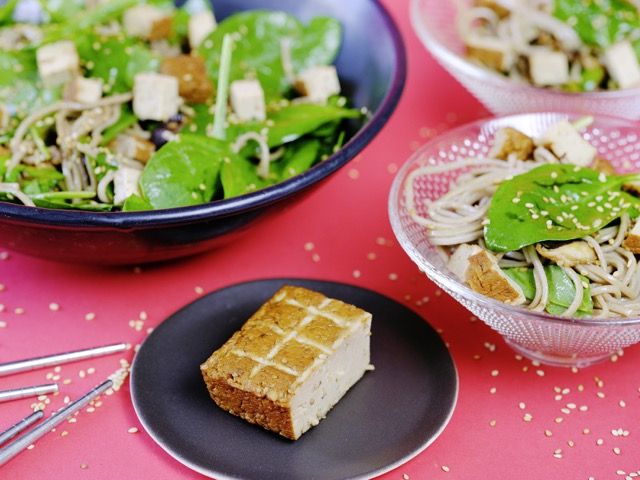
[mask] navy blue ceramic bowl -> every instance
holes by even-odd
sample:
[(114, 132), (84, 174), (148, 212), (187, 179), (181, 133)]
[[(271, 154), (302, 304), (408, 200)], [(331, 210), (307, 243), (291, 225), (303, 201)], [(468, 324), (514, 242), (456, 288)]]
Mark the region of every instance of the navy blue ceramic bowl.
[(328, 15), (340, 20), (344, 28), (344, 43), (336, 63), (347, 93), (357, 107), (366, 106), (373, 114), (370, 120), (356, 132), (340, 151), (303, 174), (272, 187), (239, 197), (198, 206), (147, 212), (115, 213), (95, 213), (34, 208), (0, 202), (0, 245), (16, 251), (56, 261), (98, 264), (136, 264), (171, 259), (209, 250), (248, 230), (253, 221), (277, 213), (276, 205), (294, 201), (296, 196), (316, 185), (350, 161), (372, 140), (389, 118), (401, 96), (406, 74), (406, 59), (401, 35), (389, 15), (377, 0), (237, 0), (214, 0), (218, 20), (238, 11), (252, 9), (270, 9), (290, 12), (305, 22), (317, 15)]

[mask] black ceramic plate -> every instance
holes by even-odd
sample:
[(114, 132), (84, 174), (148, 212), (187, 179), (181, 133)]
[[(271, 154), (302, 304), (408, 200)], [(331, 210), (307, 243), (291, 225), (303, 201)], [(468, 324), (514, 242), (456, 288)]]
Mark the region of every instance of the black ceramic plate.
[[(394, 301), (369, 290), (343, 284), (297, 279), (272, 279), (239, 284), (209, 294), (172, 315), (149, 336), (137, 355), (132, 369), (131, 388), (134, 407), (144, 427), (156, 442), (178, 461), (203, 474), (217, 479), (270, 480), (321, 480), (369, 478), (387, 471), (410, 459), (429, 445), (440, 434), (451, 417), (457, 397), (458, 381), (452, 358), (439, 336), (421, 317)], [(284, 283), (303, 286), (358, 306), (373, 314), (371, 353), (375, 371), (367, 373), (343, 398), (320, 424), (293, 443), (220, 410), (209, 397), (200, 374), (199, 365), (218, 348)]]

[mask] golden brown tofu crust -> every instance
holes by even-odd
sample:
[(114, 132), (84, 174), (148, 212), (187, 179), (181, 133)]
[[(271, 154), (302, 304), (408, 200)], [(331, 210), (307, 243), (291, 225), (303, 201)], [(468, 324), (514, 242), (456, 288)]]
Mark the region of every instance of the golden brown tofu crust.
[(623, 243), (624, 248), (635, 254), (640, 254), (640, 236), (633, 234), (629, 234), (625, 239)]
[(291, 402), (301, 379), (315, 368), (316, 360), (320, 360), (329, 353), (341, 339), (346, 337), (356, 324), (370, 322), (371, 315), (363, 310), (304, 288), (285, 286), (269, 300), (221, 347), (212, 354), (200, 367), (210, 395), (217, 405), (235, 415), (295, 441)]
[(498, 159), (507, 160), (510, 155), (515, 155), (518, 160), (527, 160), (532, 158), (535, 145), (531, 138), (518, 130), (510, 127), (505, 127), (496, 132), (494, 143), (491, 153), (493, 157)]
[(114, 151), (146, 164), (157, 149), (154, 144), (148, 140), (137, 136), (124, 134), (125, 135), (120, 135), (109, 144), (110, 148)]
[(475, 291), (506, 303), (516, 304), (521, 303), (522, 297), (522, 293), (516, 290), (512, 284), (507, 280), (506, 276), (502, 273), (486, 251), (472, 255), (469, 259), (469, 267), (467, 271), (467, 280), (471, 288)]
[(466, 45), (467, 56), (478, 61), (484, 65), (495, 70), (502, 71), (504, 64), (504, 53), (497, 51), (483, 48), (470, 45)]
[(163, 62), (161, 69), (162, 73), (173, 76), (179, 80), (179, 95), (189, 103), (206, 103), (211, 97), (213, 93), (213, 85), (207, 73), (204, 61), (201, 57), (194, 55), (178, 55), (180, 56), (167, 58)]
[(171, 37), (173, 28), (173, 22), (171, 17), (167, 16), (154, 22), (151, 29), (149, 36), (149, 41), (156, 41), (164, 39), (168, 39)]

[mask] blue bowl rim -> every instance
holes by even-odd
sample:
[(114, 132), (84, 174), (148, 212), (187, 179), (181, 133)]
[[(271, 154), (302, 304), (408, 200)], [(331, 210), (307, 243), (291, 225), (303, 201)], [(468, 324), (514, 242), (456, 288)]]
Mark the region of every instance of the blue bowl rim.
[(370, 0), (378, 10), (392, 39), (395, 56), (395, 62), (391, 85), (382, 102), (373, 116), (340, 150), (322, 162), (302, 174), (264, 189), (237, 197), (194, 206), (149, 211), (131, 212), (90, 212), (32, 207), (0, 201), (0, 218), (20, 223), (94, 229), (99, 228), (112, 228), (137, 230), (167, 225), (185, 224), (231, 216), (265, 207), (291, 196), (309, 187), (325, 178), (346, 164), (366, 147), (383, 127), (397, 106), (403, 91), (407, 74), (407, 59), (403, 38), (397, 25), (386, 8), (381, 4), (380, 0)]

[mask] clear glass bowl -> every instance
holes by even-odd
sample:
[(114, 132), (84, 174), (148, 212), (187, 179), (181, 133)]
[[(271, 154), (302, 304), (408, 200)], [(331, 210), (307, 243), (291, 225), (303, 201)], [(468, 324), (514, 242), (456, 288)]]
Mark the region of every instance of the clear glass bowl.
[(491, 70), (467, 60), (464, 55), (464, 46), (456, 27), (456, 19), (459, 6), (467, 5), (469, 0), (412, 0), (410, 8), (413, 27), (426, 48), (444, 68), (474, 95), (488, 109), (496, 115), (502, 115), (526, 112), (559, 111), (608, 115), (631, 119), (640, 119), (640, 88), (599, 92), (571, 93), (555, 91), (513, 81)]
[[(394, 233), (407, 254), (429, 278), (475, 315), (502, 335), (515, 350), (530, 358), (552, 365), (582, 367), (607, 358), (619, 350), (640, 341), (640, 318), (597, 319), (593, 318), (570, 319), (529, 311), (524, 308), (508, 305), (475, 292), (460, 282), (447, 268), (436, 248), (429, 243), (423, 227), (414, 222), (406, 210), (404, 188), (406, 179), (413, 170), (425, 165), (437, 165), (468, 158), (485, 156), (489, 151), (495, 131), (506, 126), (512, 126), (530, 135), (539, 135), (551, 125), (563, 119), (575, 120), (577, 116), (555, 113), (536, 113), (478, 121), (452, 130), (436, 138), (419, 149), (399, 171), (392, 185), (389, 201), (389, 216)], [(640, 171), (640, 127), (626, 120), (600, 116), (584, 133), (584, 137), (596, 147), (600, 155), (608, 160), (620, 171)], [(447, 192), (450, 184), (465, 170), (457, 170), (418, 178), (414, 184), (415, 205), (421, 209), (425, 201), (434, 200)], [(420, 214), (427, 215), (425, 209)]]

